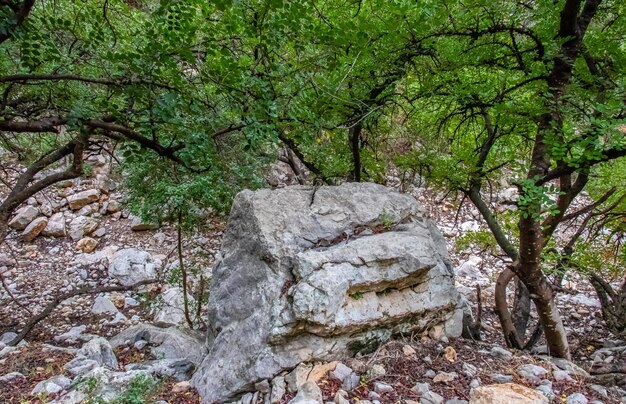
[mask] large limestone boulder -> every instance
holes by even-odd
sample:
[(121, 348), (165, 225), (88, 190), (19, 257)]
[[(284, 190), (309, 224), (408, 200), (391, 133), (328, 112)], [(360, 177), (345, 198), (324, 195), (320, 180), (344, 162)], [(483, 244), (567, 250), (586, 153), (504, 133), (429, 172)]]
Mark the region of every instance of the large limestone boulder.
[(397, 333), (425, 332), (437, 326), (453, 337), (461, 334), (462, 313), (444, 240), (432, 222), (425, 218), (415, 199), (375, 184), (354, 183), (333, 187), (294, 186), (277, 190), (243, 191), (235, 198), (221, 253), (214, 269), (209, 305), (210, 351), (191, 381), (206, 402), (225, 401), (252, 388), (255, 382), (269, 378), (304, 361), (329, 361), (375, 349), (379, 344)]
[(129, 286), (139, 282), (157, 278), (158, 270), (161, 265), (161, 261), (149, 253), (145, 251), (133, 248), (118, 250), (111, 258), (108, 271), (109, 276), (118, 280), (122, 285)]

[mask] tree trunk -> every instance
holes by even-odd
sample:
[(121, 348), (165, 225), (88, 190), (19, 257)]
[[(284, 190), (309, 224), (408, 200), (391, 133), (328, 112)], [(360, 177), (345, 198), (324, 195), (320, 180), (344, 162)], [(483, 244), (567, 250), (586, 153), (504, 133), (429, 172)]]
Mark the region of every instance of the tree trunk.
[(570, 352), (566, 332), (556, 305), (552, 289), (546, 278), (542, 275), (542, 280), (533, 291), (533, 301), (538, 312), (539, 320), (545, 334), (549, 355), (570, 359)]
[(603, 318), (610, 332), (617, 336), (622, 336), (626, 335), (626, 279), (619, 290), (615, 291), (610, 284), (595, 274), (590, 275), (590, 281), (594, 288), (601, 303)]
[(570, 359), (569, 347), (565, 330), (555, 302), (552, 287), (543, 272), (541, 266), (542, 259), (541, 255), (545, 244), (542, 228), (539, 217), (540, 205), (536, 205), (527, 212), (526, 217), (522, 216), (519, 221), (520, 237), (520, 258), (519, 265), (515, 267), (515, 272), (529, 290), (531, 298), (537, 310), (538, 316), (546, 338), (549, 354), (553, 356)]
[(506, 290), (507, 286), (515, 276), (514, 272), (508, 268), (500, 273), (496, 282), (495, 291), (495, 309), (500, 321), (502, 327), (502, 331), (505, 339), (506, 345), (511, 348), (520, 349), (522, 348), (522, 340), (518, 334), (517, 330), (514, 323), (513, 318), (508, 308), (506, 296)]
[(528, 329), (528, 324), (530, 319), (531, 303), (530, 294), (528, 290), (517, 276), (515, 279), (515, 294), (512, 317), (518, 337), (522, 343), (525, 339), (526, 333)]
[(357, 123), (349, 129), (349, 137), (351, 148), (352, 155), (353, 159), (353, 178), (354, 182), (361, 182), (361, 173), (362, 169), (361, 165), (360, 146), (360, 139), (362, 127), (361, 123)]

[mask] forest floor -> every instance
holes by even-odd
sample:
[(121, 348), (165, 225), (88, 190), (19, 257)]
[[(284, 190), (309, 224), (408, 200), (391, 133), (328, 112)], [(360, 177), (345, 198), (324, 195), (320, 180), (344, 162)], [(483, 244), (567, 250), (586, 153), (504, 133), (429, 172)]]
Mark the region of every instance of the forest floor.
[[(483, 228), (477, 213), (467, 202), (461, 206), (429, 190), (419, 188), (413, 193), (423, 205), (427, 213), (439, 226), (447, 240), (453, 265), (457, 270), (457, 286), (475, 311), (477, 306), (476, 285), (481, 285), (483, 333), (481, 341), (456, 339), (445, 342), (410, 336), (389, 342), (372, 354), (347, 363), (354, 369), (379, 365), (386, 371), (372, 378), (362, 377), (362, 384), (348, 393), (350, 402), (367, 400), (377, 381), (393, 386), (393, 391), (379, 395), (381, 403), (416, 401), (420, 398), (412, 388), (419, 382), (428, 382), (432, 391), (447, 399), (469, 400), (470, 383), (477, 378), (483, 385), (498, 381), (502, 376), (516, 383), (536, 388), (538, 380), (524, 379), (516, 370), (520, 365), (532, 364), (545, 368), (548, 375), (542, 378), (550, 381), (556, 401), (563, 401), (573, 393), (583, 393), (590, 401), (597, 400), (607, 403), (619, 402), (626, 392), (608, 384), (604, 389), (583, 378), (556, 380), (549, 362), (527, 352), (516, 352), (510, 357), (499, 357), (489, 354), (494, 347), (503, 346), (499, 323), (493, 309), (493, 292), (495, 277), (508, 261), (471, 245), (462, 249), (457, 247), (458, 239), (468, 233)], [(78, 283), (96, 287), (110, 284), (105, 263), (114, 251), (124, 248), (139, 248), (157, 255), (169, 266), (175, 261), (176, 235), (173, 228), (143, 231), (130, 231), (131, 219), (124, 215), (102, 215), (99, 222), (104, 234), (99, 237), (96, 253), (86, 254), (76, 249), (76, 242), (66, 238), (37, 237), (32, 243), (24, 243), (14, 231), (0, 249), (0, 264), (5, 284), (0, 293), (0, 334), (18, 330), (33, 315), (41, 311), (54, 296), (72, 290)], [(63, 373), (63, 366), (72, 356), (62, 351), (50, 350), (48, 344), (71, 346), (72, 342), (57, 343), (54, 339), (74, 327), (85, 325), (87, 332), (108, 338), (129, 325), (151, 321), (154, 311), (148, 303), (119, 309), (125, 319), (115, 322), (106, 314), (92, 315), (91, 310), (96, 295), (83, 295), (69, 300), (36, 326), (25, 339), (29, 342), (0, 358), (0, 377), (15, 371), (26, 377), (0, 382), (0, 403), (47, 402), (39, 397), (31, 397), (30, 392), (38, 382)], [(626, 361), (626, 352), (607, 358), (595, 354), (602, 347), (626, 345), (624, 341), (615, 340), (603, 326), (599, 303), (590, 285), (576, 274), (568, 274), (565, 280), (567, 293), (558, 295), (558, 305), (568, 331), (574, 362), (587, 371), (597, 361)], [(196, 259), (209, 269), (219, 249), (226, 219), (213, 216), (202, 233), (186, 238), (184, 244), (185, 254), (191, 259)], [(175, 393), (172, 380), (167, 380), (151, 393), (148, 403), (164, 400), (170, 403), (197, 403), (200, 399), (192, 388)], [(325, 400), (332, 400), (339, 387), (334, 379), (326, 377), (319, 381)], [(149, 301), (149, 293), (159, 293), (158, 287), (147, 294), (128, 292), (123, 296), (134, 298), (140, 303)], [(77, 189), (89, 188), (89, 181), (73, 185)], [(447, 354), (451, 349), (457, 354), (453, 361)], [(442, 371), (455, 376), (443, 376), (433, 381)], [(119, 359), (122, 365), (137, 357)], [(284, 402), (294, 395), (284, 396)]]

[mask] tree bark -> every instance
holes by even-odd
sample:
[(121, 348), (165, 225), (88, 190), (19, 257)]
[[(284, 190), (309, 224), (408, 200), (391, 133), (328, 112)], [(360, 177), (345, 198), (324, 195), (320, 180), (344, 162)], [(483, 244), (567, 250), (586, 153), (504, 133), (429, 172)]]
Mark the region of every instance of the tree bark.
[(360, 141), (362, 126), (360, 121), (352, 126), (349, 130), (349, 137), (352, 155), (353, 163), (353, 178), (354, 182), (361, 182), (361, 171), (362, 173), (360, 149), (361, 148)]
[(495, 308), (501, 324), (503, 333), (507, 346), (511, 348), (520, 349), (522, 348), (522, 340), (518, 334), (518, 331), (514, 323), (513, 318), (508, 308), (506, 296), (506, 290), (507, 286), (515, 277), (515, 273), (510, 268), (506, 268), (498, 277), (495, 288)]

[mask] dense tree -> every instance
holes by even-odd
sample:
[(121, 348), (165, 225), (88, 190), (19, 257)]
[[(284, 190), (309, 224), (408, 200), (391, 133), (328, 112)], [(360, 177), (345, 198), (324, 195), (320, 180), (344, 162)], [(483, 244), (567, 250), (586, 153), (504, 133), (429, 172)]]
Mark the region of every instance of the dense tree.
[[(497, 308), (509, 346), (523, 347), (528, 312), (511, 314), (506, 301), (506, 285), (517, 276), (519, 304), (532, 297), (552, 355), (569, 356), (567, 340), (546, 272), (553, 267), (554, 235), (560, 224), (615, 205), (614, 183), (600, 180), (599, 172), (626, 154), (624, 133), (618, 129), (624, 122), (624, 3), (617, 1), (573, 0), (526, 2), (470, 0), (465, 2), (359, 1), (295, 1), (269, 0), (219, 1), (65, 1), (47, 2), (0, 0), (0, 144), (28, 167), (14, 182), (6, 180), (7, 196), (0, 205), (0, 235), (5, 236), (10, 215), (24, 200), (58, 181), (82, 175), (88, 153), (113, 145), (121, 163), (131, 209), (152, 220), (176, 222), (181, 230), (195, 226), (207, 207), (225, 211), (237, 189), (262, 186), (264, 168), (276, 159), (278, 148), (285, 148), (291, 160), (300, 160), (318, 181), (383, 181), (389, 169), (420, 171), (433, 183), (461, 193), (477, 207), (502, 250), (513, 261), (497, 282)], [(486, 188), (506, 175), (520, 189), (516, 213), (501, 214), (491, 207)], [(596, 202), (586, 210), (571, 212), (572, 201), (588, 188)], [(559, 263), (573, 263), (576, 256), (561, 248)]]
[[(464, 3), (465, 12), (445, 12), (455, 7), (447, 4), (439, 13), (442, 27), (425, 38), (438, 56), (438, 63), (423, 67), (431, 73), (416, 84), (417, 90), (426, 96), (422, 104), (424, 111), (413, 119), (421, 135), (437, 124), (437, 135), (424, 137), (429, 152), (415, 162), (431, 166), (431, 173), (449, 187), (462, 191), (479, 210), (501, 248), (514, 262), (499, 278), (499, 294), (503, 296), (506, 285), (516, 274), (529, 290), (552, 355), (569, 357), (569, 350), (565, 330), (555, 305), (553, 289), (545, 274), (544, 255), (556, 229), (568, 214), (572, 201), (583, 191), (599, 165), (625, 155), (624, 134), (618, 129), (624, 118), (623, 23), (619, 17), (623, 7), (619, 2), (567, 1), (556, 3), (485, 2)], [(517, 225), (512, 235), (485, 198), (484, 187), (507, 174), (519, 189)], [(506, 305), (500, 302), (497, 307), (507, 342), (512, 346), (521, 347), (523, 343)]]

